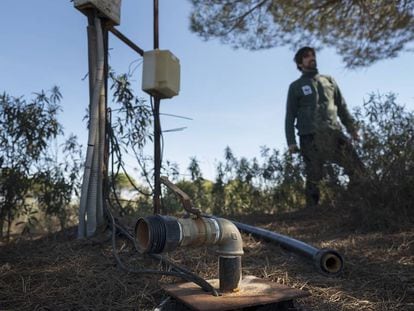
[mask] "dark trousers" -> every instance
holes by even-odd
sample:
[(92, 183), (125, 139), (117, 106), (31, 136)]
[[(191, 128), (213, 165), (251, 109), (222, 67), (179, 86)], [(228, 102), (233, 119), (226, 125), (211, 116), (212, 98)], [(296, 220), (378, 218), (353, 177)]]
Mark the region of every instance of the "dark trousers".
[(364, 174), (364, 166), (362, 162), (359, 158), (349, 139), (340, 131), (331, 130), (320, 134), (312, 134), (300, 136), (300, 146), (301, 152), (305, 165), (306, 184), (305, 193), (307, 206), (313, 206), (318, 204), (320, 198), (319, 183), (323, 177), (323, 165), (326, 163), (334, 163), (342, 167), (349, 178), (351, 183), (355, 183), (357, 179)]

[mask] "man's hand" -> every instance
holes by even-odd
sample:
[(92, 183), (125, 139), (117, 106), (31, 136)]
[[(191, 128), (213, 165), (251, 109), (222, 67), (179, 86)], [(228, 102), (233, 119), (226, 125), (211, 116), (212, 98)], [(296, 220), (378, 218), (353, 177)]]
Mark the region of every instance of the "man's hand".
[(300, 151), (297, 145), (295, 144), (291, 144), (293, 145), (289, 145), (288, 148), (289, 153), (293, 154), (294, 153), (298, 153)]

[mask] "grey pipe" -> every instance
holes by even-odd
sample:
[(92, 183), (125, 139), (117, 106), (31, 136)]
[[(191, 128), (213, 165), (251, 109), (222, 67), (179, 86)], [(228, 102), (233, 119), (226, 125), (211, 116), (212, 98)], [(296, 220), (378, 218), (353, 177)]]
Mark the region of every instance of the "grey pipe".
[(341, 255), (335, 250), (323, 248), (324, 249), (319, 249), (303, 242), (287, 236), (267, 230), (249, 225), (233, 221), (237, 228), (243, 232), (252, 234), (252, 235), (267, 241), (273, 242), (288, 250), (293, 252), (307, 259), (312, 261), (320, 273), (331, 276), (335, 276), (341, 273), (344, 265), (344, 261)]
[[(89, 202), (88, 197), (91, 201), (95, 201), (90, 196), (90, 188), (95, 189), (97, 186), (97, 181), (95, 177), (91, 178), (91, 173), (94, 155), (94, 147), (97, 140), (97, 135), (99, 119), (99, 104), (101, 92), (103, 87), (104, 69), (104, 57), (103, 50), (104, 50), (102, 29), (100, 19), (95, 16), (95, 25), (97, 36), (97, 63), (92, 100), (90, 107), (90, 120), (89, 127), (88, 144), (84, 172), (81, 191), (81, 195), (79, 213), (78, 238), (84, 238), (86, 230), (88, 236), (94, 233), (96, 226), (96, 202), (94, 207), (92, 204), (94, 202)], [(85, 227), (85, 217), (87, 213), (88, 219)]]
[[(103, 175), (105, 166), (104, 163), (105, 147), (106, 125), (106, 88), (104, 82), (101, 88), (101, 91), (99, 105), (99, 126), (98, 151), (98, 168), (97, 191), (97, 206), (96, 217), (98, 225), (104, 224), (104, 214), (103, 201), (104, 193), (103, 195), (104, 173)], [(105, 52), (106, 54), (106, 48), (104, 48)], [(105, 66), (104, 71), (105, 73)]]

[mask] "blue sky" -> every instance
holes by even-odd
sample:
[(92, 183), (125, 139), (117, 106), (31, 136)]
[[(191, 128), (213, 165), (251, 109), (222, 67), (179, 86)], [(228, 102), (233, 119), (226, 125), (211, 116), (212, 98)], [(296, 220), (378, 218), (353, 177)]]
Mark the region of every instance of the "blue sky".
[[(164, 158), (178, 163), (183, 174), (191, 156), (199, 160), (205, 177), (213, 178), (217, 161), (223, 159), (224, 148), (229, 145), (237, 156), (251, 158), (259, 155), (260, 145), (282, 150), (286, 148), (284, 132), (284, 118), (287, 87), (300, 75), (292, 60), (294, 52), (287, 47), (255, 52), (235, 50), (216, 41), (205, 42), (189, 31), (190, 4), (186, 0), (160, 0), (160, 49), (170, 49), (181, 61), (181, 95), (161, 102), (161, 112), (189, 117), (192, 121), (162, 116), (162, 126), (165, 130), (185, 126), (187, 130), (165, 134)], [(86, 17), (75, 9), (69, 0), (1, 0), (0, 35), (1, 42), (0, 59), (0, 90), (15, 96), (31, 96), (32, 92), (50, 88), (54, 85), (60, 86), (63, 95), (61, 120), (67, 133), (73, 132), (78, 135), (81, 143), (85, 145), (87, 137), (86, 124), (82, 121), (88, 102), (88, 81), (81, 79), (87, 74)], [(386, 93), (392, 91), (398, 94), (398, 100), (410, 110), (414, 110), (414, 95), (412, 91), (413, 54), (403, 53), (398, 58), (379, 62), (368, 68), (352, 71), (346, 70), (339, 56), (332, 49), (324, 49), (318, 55), (318, 66), (321, 73), (332, 75), (338, 83), (350, 108), (360, 106), (370, 92)], [(120, 30), (144, 50), (152, 50), (152, 0), (123, 0)], [(139, 56), (110, 34), (110, 65), (118, 72), (127, 72), (130, 64)], [(134, 76), (137, 93), (147, 98), (146, 94), (141, 92), (141, 66)]]

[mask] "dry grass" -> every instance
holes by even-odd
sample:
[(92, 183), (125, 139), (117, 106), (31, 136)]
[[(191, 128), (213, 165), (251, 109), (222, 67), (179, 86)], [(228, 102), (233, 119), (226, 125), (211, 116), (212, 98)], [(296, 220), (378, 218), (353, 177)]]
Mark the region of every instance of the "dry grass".
[[(312, 295), (296, 302), (298, 310), (376, 310), (380, 311), (405, 310), (414, 310), (414, 229), (385, 234), (376, 232), (362, 234), (347, 231), (347, 227), (339, 227), (338, 210), (310, 210), (280, 215), (240, 218), (242, 222), (253, 224), (295, 237), (315, 246), (334, 248), (343, 254), (346, 266), (343, 275), (337, 278), (327, 278), (317, 273), (311, 264), (277, 246), (265, 243), (244, 234), (243, 275), (253, 275), (297, 288), (309, 291)], [(129, 274), (119, 270), (113, 257), (109, 236), (104, 233), (92, 240), (76, 240), (76, 228), (35, 239), (21, 239), (0, 247), (0, 310), (152, 310), (166, 295), (160, 290), (159, 283), (181, 281), (175, 278)], [(208, 248), (201, 248), (194, 250), (180, 249), (170, 255), (175, 261), (206, 278), (217, 278), (217, 258)], [(117, 247), (123, 259), (129, 264), (145, 268), (160, 268), (159, 263), (140, 257), (126, 241), (119, 239)]]

